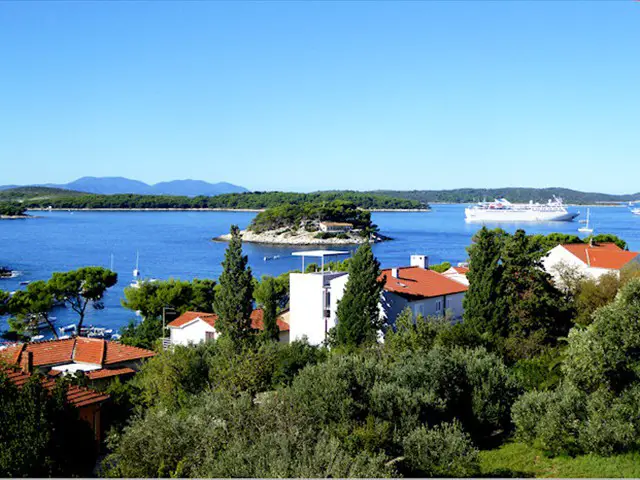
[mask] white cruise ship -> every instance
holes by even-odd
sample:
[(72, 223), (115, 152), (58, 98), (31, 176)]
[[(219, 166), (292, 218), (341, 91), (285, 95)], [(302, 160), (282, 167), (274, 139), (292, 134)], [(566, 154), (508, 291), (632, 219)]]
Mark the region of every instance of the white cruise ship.
[(493, 202), (481, 202), (476, 205), (465, 209), (465, 216), (467, 221), (490, 222), (535, 222), (558, 221), (573, 221), (580, 213), (573, 213), (568, 211), (560, 198), (554, 197), (545, 204), (531, 202), (524, 204), (517, 204), (511, 203), (505, 199), (497, 199)]

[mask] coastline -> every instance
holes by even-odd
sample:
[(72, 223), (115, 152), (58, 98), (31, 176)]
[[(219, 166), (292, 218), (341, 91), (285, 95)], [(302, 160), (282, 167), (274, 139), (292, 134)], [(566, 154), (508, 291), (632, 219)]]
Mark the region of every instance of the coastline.
[(0, 220), (14, 220), (25, 219), (36, 218), (36, 217), (29, 215), (19, 215), (15, 216), (5, 215), (0, 215)]
[[(248, 230), (240, 230), (241, 242), (274, 245), (297, 245), (301, 246), (310, 245), (359, 245), (367, 242), (374, 243), (391, 240), (391, 238), (378, 234), (373, 241), (360, 237), (338, 238), (315, 238), (316, 232), (304, 232), (293, 235), (287, 230), (279, 231), (269, 231), (257, 234)], [(228, 233), (212, 238), (212, 241), (228, 242), (232, 236)]]
[[(36, 211), (103, 211), (107, 212), (120, 211), (204, 211), (235, 212), (250, 212), (257, 213), (265, 211), (266, 208), (255, 209), (245, 208), (169, 208), (117, 208), (112, 207), (82, 208), (45, 208), (40, 207), (36, 208), (30, 208), (27, 210)], [(432, 209), (363, 209), (372, 212), (430, 212)]]

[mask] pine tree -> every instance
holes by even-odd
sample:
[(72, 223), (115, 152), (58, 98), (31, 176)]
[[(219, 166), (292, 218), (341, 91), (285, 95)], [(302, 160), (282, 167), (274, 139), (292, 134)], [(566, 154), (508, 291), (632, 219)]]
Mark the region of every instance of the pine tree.
[(248, 337), (251, 333), (251, 321), (250, 317), (253, 309), (253, 282), (251, 268), (247, 267), (248, 257), (242, 254), (242, 243), (238, 226), (232, 225), (230, 230), (231, 239), (225, 253), (225, 257), (222, 263), (223, 271), (219, 278), (219, 292), (215, 295), (214, 309), (218, 317), (216, 324), (216, 329), (220, 335), (228, 337), (234, 341), (240, 341)]
[(332, 344), (352, 348), (363, 344), (376, 342), (378, 332), (382, 326), (379, 311), (380, 294), (384, 285), (384, 280), (379, 280), (380, 272), (380, 264), (374, 256), (369, 243), (364, 243), (357, 251), (353, 257), (349, 267), (349, 278), (346, 285), (343, 298), (339, 301), (337, 311), (337, 324), (332, 334)]

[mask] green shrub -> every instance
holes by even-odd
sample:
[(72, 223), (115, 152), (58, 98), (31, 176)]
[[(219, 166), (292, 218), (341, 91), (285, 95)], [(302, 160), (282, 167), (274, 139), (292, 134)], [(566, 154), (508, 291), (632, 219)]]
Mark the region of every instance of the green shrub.
[(465, 434), (458, 422), (440, 424), (432, 428), (420, 427), (411, 432), (403, 441), (405, 460), (412, 476), (433, 477), (466, 477), (477, 476), (479, 472), (478, 450), (474, 447), (469, 436)]

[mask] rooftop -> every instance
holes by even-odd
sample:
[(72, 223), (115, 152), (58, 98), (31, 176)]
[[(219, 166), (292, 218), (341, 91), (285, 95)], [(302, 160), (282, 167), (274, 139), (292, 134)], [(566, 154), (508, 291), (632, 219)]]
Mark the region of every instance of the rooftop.
[(591, 267), (595, 268), (612, 269), (619, 270), (631, 261), (638, 257), (639, 253), (627, 251), (622, 249), (614, 243), (607, 242), (592, 245), (579, 243), (575, 244), (563, 244), (562, 247), (571, 253), (584, 263)]
[(392, 269), (384, 269), (381, 276), (387, 276), (384, 290), (407, 296), (425, 298), (436, 297), (464, 292), (468, 290), (467, 286), (461, 283), (448, 278), (444, 275), (431, 270), (413, 266), (415, 267), (403, 267), (397, 269), (398, 273), (397, 278), (392, 276)]
[[(218, 315), (211, 313), (188, 311), (178, 317), (166, 326), (170, 328), (182, 328), (190, 324), (199, 319), (205, 322), (214, 328)], [(251, 325), (253, 329), (260, 330), (264, 329), (263, 320), (263, 309), (255, 309), (251, 315)], [(285, 316), (286, 312), (285, 312), (277, 317), (277, 324), (280, 331), (289, 331), (289, 324), (282, 320)]]
[(0, 350), (0, 359), (13, 364), (19, 364), (24, 351), (33, 353), (33, 366), (40, 367), (78, 363), (92, 364), (104, 366), (151, 357), (155, 355), (153, 351), (121, 344), (116, 342), (106, 340), (81, 337), (76, 338), (17, 344)]
[[(108, 399), (109, 395), (87, 388), (74, 385), (70, 385), (67, 390), (67, 398), (68, 402), (76, 407), (81, 407), (96, 403), (100, 403)], [(5, 374), (10, 381), (19, 387), (21, 387), (30, 380), (31, 375), (13, 367), (5, 366), (0, 366), (0, 372)], [(42, 381), (44, 387), (51, 391), (55, 388), (56, 384), (55, 380), (51, 379), (43, 378)]]

